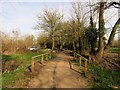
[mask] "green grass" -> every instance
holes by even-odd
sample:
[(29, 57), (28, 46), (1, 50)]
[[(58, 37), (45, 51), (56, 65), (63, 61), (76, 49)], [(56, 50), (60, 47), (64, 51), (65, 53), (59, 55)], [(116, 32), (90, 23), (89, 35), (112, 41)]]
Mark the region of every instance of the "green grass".
[[(31, 58), (36, 55), (39, 55), (41, 53), (26, 53), (24, 54), (17, 54), (3, 55), (2, 60), (8, 61), (9, 60), (15, 60), (17, 62), (22, 61), (23, 65), (22, 67), (18, 67), (17, 70), (13, 71), (7, 73), (7, 72), (2, 74), (2, 83), (3, 87), (5, 87), (10, 84), (12, 85), (13, 84), (17, 81), (25, 77), (23, 75), (25, 69), (29, 66), (28, 65), (32, 64), (31, 63)], [(15, 76), (18, 75), (18, 77)]]
[[(17, 70), (7, 73), (3, 73), (2, 76), (2, 82), (3, 88), (7, 87), (7, 85), (12, 85), (17, 81), (24, 78), (23, 73), (25, 69), (26, 68), (18, 68)], [(18, 75), (18, 76), (17, 77), (17, 75)]]
[(95, 82), (94, 83), (93, 87), (96, 88), (96, 87), (99, 88), (111, 88), (113, 86), (120, 86), (120, 71), (110, 70), (104, 68), (96, 65), (91, 64), (90, 66), (89, 64), (89, 73), (92, 73), (92, 75), (94, 79)]
[[(25, 70), (28, 66), (29, 65), (31, 64), (31, 58), (34, 56), (39, 55), (44, 52), (40, 52), (42, 53), (31, 53), (17, 54), (3, 55), (2, 56), (2, 60), (8, 61), (11, 60), (11, 61), (14, 60), (17, 62), (21, 61), (22, 62), (22, 66), (18, 67), (16, 70), (8, 72), (2, 74), (2, 82), (3, 88), (4, 88), (10, 85), (14, 85), (15, 82), (21, 79), (25, 79), (24, 72)], [(52, 54), (52, 58), (53, 58), (56, 56)], [(37, 58), (39, 59), (35, 59), (37, 60), (41, 60), (41, 58)], [(46, 58), (44, 55), (44, 60)], [(27, 77), (26, 78), (27, 80)]]
[(120, 54), (120, 48), (110, 48), (109, 51), (114, 53), (118, 53), (119, 52)]
[(2, 60), (7, 61), (12, 60), (12, 59), (11, 55), (2, 55)]

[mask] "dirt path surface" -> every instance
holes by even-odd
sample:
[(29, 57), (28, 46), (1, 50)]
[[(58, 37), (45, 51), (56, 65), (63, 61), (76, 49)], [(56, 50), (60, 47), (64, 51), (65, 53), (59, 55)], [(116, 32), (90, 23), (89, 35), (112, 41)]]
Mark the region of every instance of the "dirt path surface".
[(85, 79), (87, 78), (85, 78), (78, 73), (70, 69), (69, 66), (68, 59), (72, 59), (72, 57), (66, 54), (62, 53), (58, 53), (56, 58), (48, 61), (47, 62), (39, 71), (39, 73), (36, 77), (32, 78), (28, 84), (28, 88), (88, 88), (88, 81)]

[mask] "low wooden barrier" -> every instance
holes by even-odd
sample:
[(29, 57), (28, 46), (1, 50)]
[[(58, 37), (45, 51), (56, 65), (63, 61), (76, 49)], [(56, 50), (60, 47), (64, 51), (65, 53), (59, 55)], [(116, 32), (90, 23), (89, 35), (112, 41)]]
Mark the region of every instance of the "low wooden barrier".
[[(34, 72), (35, 68), (35, 64), (36, 60), (34, 59), (41, 57), (41, 61), (42, 65), (44, 61), (45, 60), (47, 60), (52, 58), (52, 56), (51, 52), (49, 52), (44, 54), (43, 54), (32, 57), (31, 68), (32, 72)], [(45, 57), (45, 58), (44, 60), (44, 55)]]
[[(79, 58), (79, 64), (81, 68), (81, 65), (83, 63), (81, 63), (83, 59), (84, 63), (84, 71), (85, 77), (87, 75), (88, 63), (90, 60), (89, 60), (83, 56), (77, 53), (74, 53), (74, 57), (77, 58)], [(90, 58), (89, 57), (89, 59), (90, 59)]]

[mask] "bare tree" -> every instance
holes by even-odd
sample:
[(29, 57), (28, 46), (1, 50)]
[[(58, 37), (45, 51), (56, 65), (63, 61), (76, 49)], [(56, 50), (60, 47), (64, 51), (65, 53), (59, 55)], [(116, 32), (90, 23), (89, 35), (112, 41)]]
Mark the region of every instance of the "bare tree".
[(73, 4), (72, 2), (72, 7), (74, 11), (75, 15), (75, 17), (73, 17), (77, 23), (77, 30), (78, 34), (79, 48), (79, 53), (83, 52), (82, 51), (82, 43), (81, 36), (83, 32), (84, 24), (84, 22), (86, 18), (86, 16), (83, 12), (83, 10), (81, 2), (74, 2)]
[(41, 21), (39, 21), (37, 27), (36, 25), (36, 29), (39, 29), (40, 31), (41, 28), (50, 34), (50, 35), (52, 39), (52, 50), (54, 50), (55, 44), (55, 33), (60, 23), (61, 18), (62, 20), (62, 15), (56, 10), (51, 10), (53, 11), (48, 10), (44, 10), (44, 15), (37, 16), (39, 17), (37, 18)]

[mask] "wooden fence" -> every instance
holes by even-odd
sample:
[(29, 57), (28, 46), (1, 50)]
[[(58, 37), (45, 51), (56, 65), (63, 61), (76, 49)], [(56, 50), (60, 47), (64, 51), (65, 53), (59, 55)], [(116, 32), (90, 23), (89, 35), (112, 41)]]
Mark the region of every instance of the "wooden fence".
[(77, 53), (74, 53), (74, 57), (77, 58), (79, 58), (79, 62), (80, 68), (82, 63), (80, 62), (84, 61), (84, 71), (85, 77), (87, 75), (88, 63), (88, 61), (89, 63), (91, 58), (89, 56), (89, 59), (88, 59), (81, 55)]
[[(41, 57), (41, 62), (43, 65), (44, 60), (47, 60), (52, 58), (52, 55), (51, 50), (50, 52), (43, 54), (32, 57), (31, 68), (32, 72), (34, 72), (35, 68), (35, 64), (37, 60), (34, 59)], [(45, 57), (45, 58), (44, 59), (44, 57)]]

